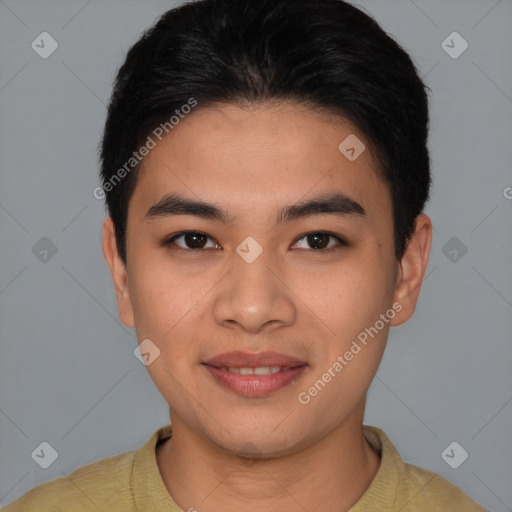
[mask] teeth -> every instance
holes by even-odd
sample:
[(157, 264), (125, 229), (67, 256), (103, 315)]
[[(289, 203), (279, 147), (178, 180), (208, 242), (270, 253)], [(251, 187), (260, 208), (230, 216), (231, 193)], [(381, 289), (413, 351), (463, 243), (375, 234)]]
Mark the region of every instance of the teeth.
[(237, 367), (223, 367), (220, 369), (226, 369), (233, 373), (244, 375), (265, 375), (272, 374), (276, 373), (280, 371), (289, 369), (289, 367), (271, 366), (271, 367), (268, 366), (264, 367), (258, 367), (254, 368), (244, 367), (239, 368)]

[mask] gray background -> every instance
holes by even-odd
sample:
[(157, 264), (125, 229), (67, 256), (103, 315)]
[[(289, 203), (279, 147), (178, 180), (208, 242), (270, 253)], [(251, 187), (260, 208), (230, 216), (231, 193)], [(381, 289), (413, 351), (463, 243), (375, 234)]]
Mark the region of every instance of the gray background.
[[(73, 469), (101, 458), (139, 448), (157, 428), (169, 422), (167, 406), (133, 352), (136, 345), (135, 331), (120, 325), (111, 278), (101, 250), (101, 223), (105, 216), (104, 205), (91, 194), (100, 183), (97, 177), (97, 150), (114, 73), (141, 32), (174, 3), (170, 1), (44, 1), (0, 0), (0, 236), (0, 351), (0, 505), (5, 505), (36, 485), (70, 473)], [(382, 427), (407, 461), (440, 473), (494, 512), (512, 510), (512, 440), (511, 255), (512, 201), (505, 196), (512, 185), (512, 1), (376, 0), (360, 2), (412, 55), (432, 92), (431, 154), (434, 185), (427, 211), (435, 227), (431, 258), (416, 313), (408, 323), (391, 330), (387, 352), (370, 391), (365, 422)], [(39, 468), (30, 454), (44, 440), (57, 450), (59, 457), (48, 469)], [(452, 31), (458, 31), (470, 46), (457, 60), (449, 56), (440, 44)], [(458, 469), (451, 469), (440, 455), (452, 441), (457, 441), (470, 455)], [(31, 47), (31, 42), (45, 30), (59, 42), (58, 50), (44, 60)], [(31, 248), (43, 237), (50, 239), (58, 251), (41, 262)], [(461, 258), (462, 243), (469, 250)]]

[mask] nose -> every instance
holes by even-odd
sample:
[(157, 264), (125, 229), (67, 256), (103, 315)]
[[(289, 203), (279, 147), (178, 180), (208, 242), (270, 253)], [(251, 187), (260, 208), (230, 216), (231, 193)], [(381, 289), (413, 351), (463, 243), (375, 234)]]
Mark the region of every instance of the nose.
[(272, 259), (271, 250), (264, 250), (259, 257), (249, 263), (237, 254), (233, 254), (233, 264), (230, 271), (215, 290), (216, 294), (213, 306), (213, 312), (216, 323), (221, 326), (240, 329), (254, 334), (284, 326), (292, 325), (295, 321), (297, 312), (294, 301), (294, 293), (286, 282), (286, 277), (276, 259)]

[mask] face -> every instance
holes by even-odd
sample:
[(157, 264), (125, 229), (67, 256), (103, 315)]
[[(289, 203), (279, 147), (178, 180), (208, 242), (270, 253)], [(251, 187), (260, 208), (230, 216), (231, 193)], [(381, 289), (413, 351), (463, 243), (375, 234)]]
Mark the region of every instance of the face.
[[(121, 317), (126, 326), (135, 326), (139, 343), (144, 340), (150, 354), (160, 353), (146, 369), (169, 405), (174, 426), (195, 433), (218, 447), (239, 454), (248, 441), (264, 456), (283, 455), (306, 447), (355, 418), (362, 422), (365, 395), (381, 359), (390, 326), (402, 323), (412, 314), (428, 257), (429, 241), (428, 222), (402, 262), (394, 260), (392, 206), (388, 188), (375, 172), (376, 166), (364, 135), (339, 117), (329, 117), (289, 103), (281, 106), (262, 105), (248, 109), (228, 105), (194, 110), (146, 156), (129, 207), (127, 229), (127, 267), (123, 266), (117, 254), (110, 218), (105, 221), (104, 249), (115, 283)], [(354, 134), (366, 147), (350, 144), (339, 149), (340, 143)], [(246, 353), (247, 359), (222, 355), (234, 351)], [(267, 360), (254, 358), (264, 352), (273, 352)], [(194, 209), (190, 202), (208, 203)]]

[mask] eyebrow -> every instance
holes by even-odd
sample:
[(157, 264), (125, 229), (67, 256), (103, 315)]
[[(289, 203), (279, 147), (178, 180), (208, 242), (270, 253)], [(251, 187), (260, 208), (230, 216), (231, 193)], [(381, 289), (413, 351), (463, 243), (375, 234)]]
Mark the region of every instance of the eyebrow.
[[(276, 219), (276, 224), (317, 215), (330, 214), (345, 217), (363, 217), (368, 213), (359, 203), (343, 193), (338, 192), (323, 195), (283, 207), (278, 212)], [(234, 218), (216, 204), (191, 199), (175, 194), (168, 194), (163, 197), (155, 204), (149, 208), (144, 217), (149, 219), (179, 215), (193, 215), (209, 220), (215, 220), (227, 224), (232, 223)]]

